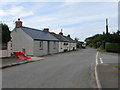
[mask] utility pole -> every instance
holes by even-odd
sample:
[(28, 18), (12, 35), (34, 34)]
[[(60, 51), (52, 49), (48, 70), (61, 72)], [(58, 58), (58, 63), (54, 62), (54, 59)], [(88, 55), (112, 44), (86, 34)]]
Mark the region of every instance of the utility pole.
[(108, 34), (108, 21), (106, 17), (106, 34)]

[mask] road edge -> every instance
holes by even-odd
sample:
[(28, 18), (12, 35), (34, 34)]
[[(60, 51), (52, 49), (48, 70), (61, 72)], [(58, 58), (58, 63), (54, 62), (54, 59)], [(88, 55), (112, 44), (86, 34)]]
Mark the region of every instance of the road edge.
[(35, 62), (42, 60), (44, 59), (40, 59), (38, 60), (32, 60), (21, 62), (9, 64), (2, 66), (0, 66), (0, 69), (2, 69), (10, 67), (19, 65), (28, 63)]
[(96, 65), (95, 68), (95, 77), (97, 86), (99, 89), (100, 90), (101, 90), (102, 87), (99, 79), (97, 71), (97, 66), (99, 65)]

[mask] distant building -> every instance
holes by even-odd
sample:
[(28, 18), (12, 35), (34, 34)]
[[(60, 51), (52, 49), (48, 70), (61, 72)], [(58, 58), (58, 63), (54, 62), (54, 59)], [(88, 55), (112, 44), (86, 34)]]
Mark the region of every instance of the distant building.
[(53, 33), (50, 33), (59, 40), (59, 46), (58, 44), (59, 52), (69, 51), (68, 50), (68, 43), (69, 41), (64, 37), (62, 33), (57, 34)]
[(11, 53), (14, 52), (22, 51), (25, 52), (26, 55), (35, 56), (41, 56), (49, 54), (57, 53), (71, 50), (75, 50), (76, 48), (76, 44), (74, 40), (67, 36), (64, 36), (62, 32), (58, 33), (60, 34), (56, 34), (48, 31), (50, 30), (47, 28), (42, 29), (44, 30), (40, 30), (36, 29), (23, 26), (22, 25), (22, 20), (21, 22), (19, 18), (17, 22), (16, 20), (16, 26), (11, 33), (11, 41), (8, 42), (8, 48), (9, 56), (11, 56)]

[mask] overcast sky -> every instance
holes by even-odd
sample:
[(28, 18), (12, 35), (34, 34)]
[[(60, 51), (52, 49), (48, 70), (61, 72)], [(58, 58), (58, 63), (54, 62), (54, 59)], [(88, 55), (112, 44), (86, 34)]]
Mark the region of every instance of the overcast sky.
[(11, 31), (15, 26), (14, 22), (19, 18), (21, 18), (21, 21), (23, 21), (23, 26), (30, 27), (42, 30), (44, 28), (49, 28), (51, 32), (54, 32), (59, 33), (62, 28), (63, 30), (64, 35), (66, 35), (70, 34), (72, 38), (75, 38), (76, 37), (83, 41), (86, 38), (90, 36), (94, 35), (98, 33), (103, 33), (105, 30), (105, 19), (108, 18), (109, 24), (109, 30), (111, 33), (117, 31), (118, 27), (118, 2), (108, 2), (111, 1), (116, 1), (114, 0), (110, 0), (105, 2), (101, 2), (98, 0), (96, 0), (96, 2), (91, 1), (89, 2), (84, 2), (80, 0), (79, 1), (81, 2), (75, 2), (72, 0), (71, 1), (67, 0), (63, 0), (59, 2), (56, 0), (55, 0), (51, 2), (44, 2), (36, 0), (33, 3), (32, 1), (26, 2), (19, 2), (21, 1), (16, 2), (13, 0), (12, 1), (14, 2), (6, 2), (3, 0), (2, 4), (1, 2), (0, 5), (0, 18), (2, 23), (7, 23), (10, 28)]

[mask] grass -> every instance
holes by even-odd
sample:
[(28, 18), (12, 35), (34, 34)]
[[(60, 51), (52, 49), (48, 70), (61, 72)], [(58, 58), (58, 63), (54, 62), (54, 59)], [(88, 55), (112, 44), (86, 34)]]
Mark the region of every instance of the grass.
[(120, 65), (115, 65), (112, 67), (118, 68), (120, 71)]
[(97, 48), (97, 51), (105, 51), (105, 49)]

